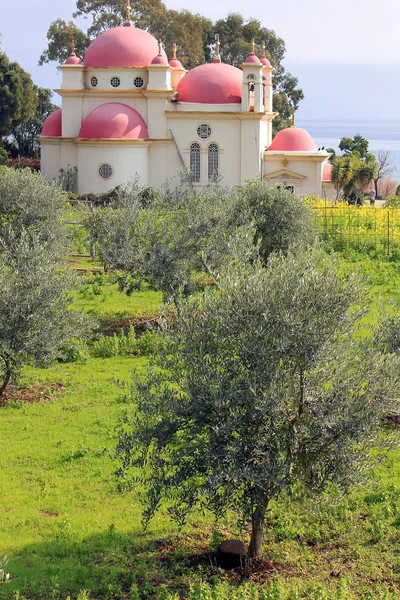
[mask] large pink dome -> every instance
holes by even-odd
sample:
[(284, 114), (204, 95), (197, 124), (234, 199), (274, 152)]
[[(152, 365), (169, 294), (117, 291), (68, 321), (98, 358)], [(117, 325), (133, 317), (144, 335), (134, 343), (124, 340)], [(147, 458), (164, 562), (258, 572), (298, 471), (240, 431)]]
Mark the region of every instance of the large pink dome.
[[(100, 34), (89, 46), (86, 52), (84, 60), (84, 66), (89, 68), (98, 67), (144, 67), (150, 65), (153, 59), (158, 53), (158, 42), (151, 34), (143, 30), (137, 28), (127, 23), (126, 25), (107, 30)], [(163, 49), (161, 54), (165, 60), (165, 64), (169, 62)]]
[(60, 137), (62, 134), (62, 109), (58, 109), (50, 114), (44, 121), (42, 130), (41, 135), (51, 137)]
[(211, 104), (221, 104), (240, 103), (242, 95), (242, 84), (243, 74), (241, 70), (228, 64), (215, 62), (208, 64), (204, 64), (194, 68), (185, 75), (180, 81), (177, 87), (180, 102)]
[(118, 103), (107, 103), (98, 107), (88, 114), (82, 123), (78, 138), (93, 139), (145, 139), (149, 137), (148, 131), (145, 122), (139, 113), (132, 108), (124, 104)]
[(294, 127), (284, 129), (278, 132), (268, 149), (271, 151), (302, 151), (313, 152), (317, 150), (316, 146), (310, 134), (305, 129)]

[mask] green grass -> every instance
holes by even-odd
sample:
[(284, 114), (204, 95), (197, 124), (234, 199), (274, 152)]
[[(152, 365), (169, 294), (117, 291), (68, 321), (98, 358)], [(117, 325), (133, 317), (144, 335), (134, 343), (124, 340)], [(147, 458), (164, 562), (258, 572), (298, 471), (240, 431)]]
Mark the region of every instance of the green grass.
[[(10, 583), (0, 585), (0, 599), (55, 600), (77, 599), (81, 590), (88, 590), (92, 599), (144, 600), (155, 597), (165, 600), (176, 593), (194, 600), (293, 600), (304, 598), (323, 600), (393, 600), (400, 597), (400, 450), (391, 452), (365, 487), (344, 498), (328, 496), (315, 506), (301, 498), (282, 498), (271, 507), (267, 523), (264, 560), (249, 573), (239, 574), (219, 569), (210, 554), (214, 539), (220, 535), (247, 539), (248, 533), (238, 530), (232, 520), (216, 524), (206, 515), (196, 514), (186, 529), (179, 533), (162, 509), (145, 534), (141, 526), (139, 490), (119, 493), (114, 475), (117, 464), (113, 459), (119, 418), (126, 411), (134, 410), (127, 400), (131, 369), (145, 370), (146, 358), (89, 358), (86, 363), (58, 364), (46, 369), (25, 369), (23, 385), (61, 383), (61, 389), (49, 399), (33, 404), (12, 403), (0, 411), (0, 494), (2, 510), (0, 533), (0, 558), (6, 553), (9, 558)], [(161, 299), (159, 294), (145, 290), (128, 297), (102, 277), (88, 276), (83, 292), (76, 294), (75, 305), (101, 317), (118, 320), (121, 315), (157, 314)], [(400, 264), (365, 260), (346, 263), (345, 268), (358, 270), (370, 277), (372, 288), (370, 319), (376, 318), (379, 295), (399, 301)], [(192, 585), (199, 580), (208, 582), (212, 587)]]

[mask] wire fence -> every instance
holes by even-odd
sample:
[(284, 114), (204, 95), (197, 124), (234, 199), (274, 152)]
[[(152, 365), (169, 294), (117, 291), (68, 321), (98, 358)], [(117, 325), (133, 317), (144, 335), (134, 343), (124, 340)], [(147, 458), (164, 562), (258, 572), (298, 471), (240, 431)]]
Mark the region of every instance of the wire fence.
[(342, 204), (331, 204), (327, 202), (322, 206), (313, 207), (315, 218), (320, 235), (330, 248), (339, 251), (352, 251), (366, 253), (373, 257), (383, 257), (393, 259), (400, 259), (400, 208), (381, 208), (366, 206), (350, 206)]

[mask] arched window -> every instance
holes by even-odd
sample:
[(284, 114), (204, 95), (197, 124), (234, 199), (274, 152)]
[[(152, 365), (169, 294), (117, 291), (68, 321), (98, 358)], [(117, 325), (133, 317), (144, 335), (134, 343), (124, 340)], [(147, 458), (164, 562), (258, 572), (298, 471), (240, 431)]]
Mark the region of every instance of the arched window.
[(219, 162), (219, 149), (217, 143), (211, 143), (208, 147), (208, 180), (214, 180), (218, 174)]
[(190, 146), (190, 170), (193, 182), (200, 182), (200, 144), (196, 143), (192, 143)]

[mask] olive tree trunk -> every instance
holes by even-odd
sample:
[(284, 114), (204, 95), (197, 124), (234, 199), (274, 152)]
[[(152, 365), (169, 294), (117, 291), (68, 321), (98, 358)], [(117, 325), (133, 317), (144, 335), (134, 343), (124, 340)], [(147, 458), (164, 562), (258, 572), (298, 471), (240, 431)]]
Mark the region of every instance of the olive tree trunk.
[(262, 553), (262, 548), (264, 531), (265, 515), (269, 501), (268, 499), (267, 501), (260, 505), (256, 507), (252, 515), (252, 530), (250, 542), (248, 552), (250, 556), (257, 557), (261, 557)]

